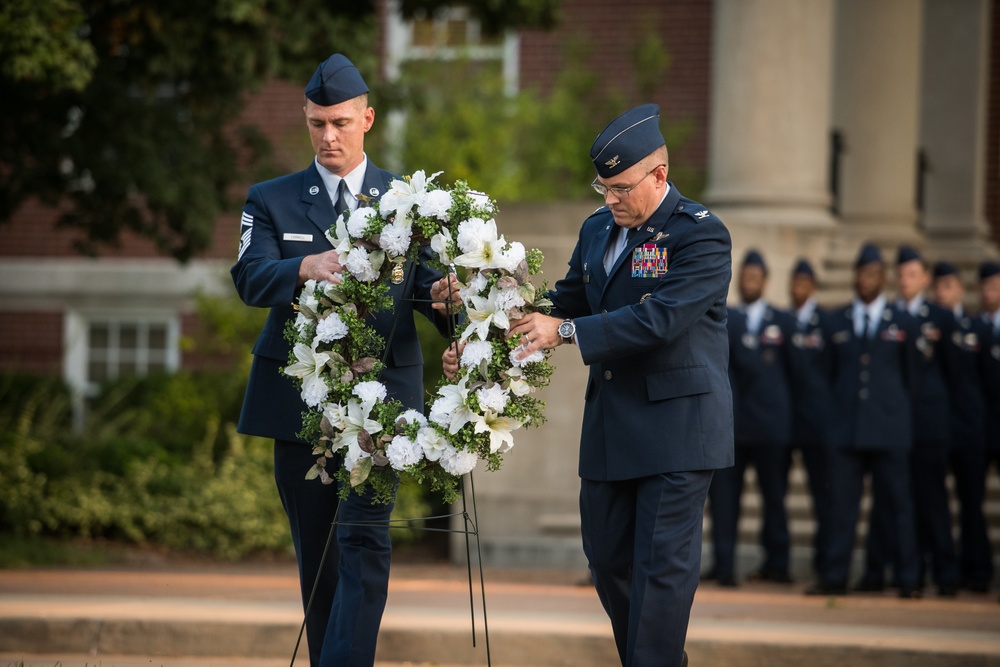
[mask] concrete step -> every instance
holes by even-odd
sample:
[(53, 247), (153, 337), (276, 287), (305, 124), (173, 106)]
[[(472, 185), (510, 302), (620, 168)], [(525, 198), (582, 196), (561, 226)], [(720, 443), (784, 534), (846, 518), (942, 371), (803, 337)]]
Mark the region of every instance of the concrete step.
[[(301, 617), (294, 569), (248, 571), (235, 567), (196, 571), (0, 571), (0, 657), (13, 665), (52, 665), (179, 666), (234, 664), (261, 667), (290, 663)], [(802, 596), (800, 585), (746, 584), (733, 591), (704, 583), (696, 594), (687, 646), (692, 666), (797, 665), (868, 665), (884, 667), (919, 665), (1000, 665), (1000, 608), (995, 597), (962, 593), (957, 599), (899, 600), (888, 594), (825, 599)], [(489, 633), (489, 658), (483, 625), (482, 601), (477, 588), (472, 598), (476, 631), (474, 647), (466, 568), (451, 566), (395, 567), (378, 646), (379, 667), (431, 665), (518, 667), (606, 667), (618, 662), (609, 624), (592, 587), (577, 585), (581, 572), (560, 570), (485, 571)], [(303, 647), (296, 664), (307, 665)]]

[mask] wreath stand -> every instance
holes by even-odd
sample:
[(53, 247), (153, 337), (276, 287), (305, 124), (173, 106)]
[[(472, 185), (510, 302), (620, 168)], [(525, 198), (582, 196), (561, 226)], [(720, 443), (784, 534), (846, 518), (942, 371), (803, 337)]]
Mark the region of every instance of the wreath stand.
[[(475, 538), (479, 579), (479, 587), (483, 612), (483, 622), (487, 667), (491, 667), (491, 659), (482, 554), (479, 533), (473, 474), (471, 472), (461, 477), (461, 511), (442, 515), (404, 519), (392, 519), (382, 522), (338, 522), (340, 503), (334, 516), (317, 572), (304, 613), (289, 667), (294, 667), (295, 661), (324, 565), (338, 525), (396, 528), (423, 531), (465, 535), (466, 559), (468, 575), (472, 646), (476, 647), (475, 597), (471, 553), (471, 540)], [(441, 528), (433, 528), (417, 525), (417, 522), (433, 519), (449, 519), (462, 516), (464, 528), (460, 530)], [(383, 354), (382, 363), (386, 360), (398, 321), (399, 313), (398, 308)], [(446, 302), (446, 316), (449, 327), (449, 338), (454, 339), (454, 319), (449, 298)], [(406, 294), (412, 281), (412, 262), (407, 271), (402, 294)], [(469, 483), (467, 492), (465, 481), (467, 477)], [(470, 504), (472, 513), (468, 513)]]

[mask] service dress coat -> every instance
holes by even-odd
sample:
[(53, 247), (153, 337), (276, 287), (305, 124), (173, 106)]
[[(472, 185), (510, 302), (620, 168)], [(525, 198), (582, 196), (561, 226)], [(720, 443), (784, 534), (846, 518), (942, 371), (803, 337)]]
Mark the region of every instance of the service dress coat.
[(731, 276), (731, 239), (722, 221), (699, 204), (685, 198), (672, 185), (662, 204), (632, 235), (608, 274), (604, 267), (605, 251), (618, 230), (608, 207), (601, 207), (584, 222), (565, 277), (556, 283), (552, 296), (554, 316), (574, 319), (582, 358), (589, 368), (582, 430), (579, 471), (581, 478), (598, 481), (633, 479), (659, 473), (717, 469), (733, 465), (732, 398), (727, 374), (728, 352), (726, 297)]
[[(249, 191), (242, 218), (242, 233), (239, 259), (230, 271), (238, 293), (246, 305), (271, 308), (270, 313), (253, 349), (254, 358), (238, 429), (242, 433), (287, 441), (297, 441), (305, 406), (291, 378), (283, 375), (282, 369), (288, 365), (290, 344), (284, 337), (285, 324), (295, 318), (293, 303), (298, 297), (297, 277), (302, 257), (333, 249), (325, 234), (336, 219), (333, 205), (314, 163), (305, 170), (252, 186)], [(423, 410), (422, 372), (422, 355), (413, 318), (414, 310), (422, 311), (443, 333), (447, 333), (447, 321), (430, 308), (430, 287), (442, 275), (421, 262), (407, 265), (407, 276), (401, 284), (390, 284), (395, 310), (378, 314), (369, 322), (386, 342), (391, 338), (382, 379), (391, 395), (411, 408)], [(362, 190), (368, 196), (376, 198), (387, 191), (395, 175), (377, 167), (369, 161)], [(428, 256), (426, 248), (421, 258)]]

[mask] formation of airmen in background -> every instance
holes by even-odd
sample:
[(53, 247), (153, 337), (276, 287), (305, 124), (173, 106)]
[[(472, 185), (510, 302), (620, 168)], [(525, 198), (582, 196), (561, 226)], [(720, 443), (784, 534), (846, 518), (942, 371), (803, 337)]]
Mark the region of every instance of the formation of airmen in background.
[[(715, 473), (709, 496), (715, 562), (702, 578), (734, 587), (737, 527), (746, 466), (754, 467), (762, 499), (761, 545), (766, 557), (751, 579), (790, 583), (790, 535), (785, 503), (793, 450), (799, 449), (807, 473), (816, 526), (813, 567), (817, 579), (805, 594), (830, 595), (895, 588), (901, 598), (921, 598), (926, 585), (934, 585), (938, 596), (954, 597), (960, 589), (988, 593), (995, 573), (984, 510), (987, 471), (1000, 468), (1000, 264), (988, 260), (979, 267), (979, 313), (964, 311), (965, 290), (957, 268), (940, 261), (931, 270), (914, 248), (900, 246), (895, 266), (897, 292), (894, 300), (886, 294), (889, 270), (876, 245), (864, 244), (854, 262), (854, 300), (836, 309), (820, 309), (815, 302), (816, 274), (805, 259), (794, 265), (790, 285), (791, 311), (774, 308), (764, 298), (769, 269), (760, 253), (751, 249), (744, 258), (737, 278), (741, 305), (729, 309), (730, 375), (734, 401), (735, 466)], [(870, 476), (872, 497), (863, 574), (852, 579), (850, 570), (865, 476)], [(953, 525), (945, 476), (952, 474), (959, 508), (957, 526)]]

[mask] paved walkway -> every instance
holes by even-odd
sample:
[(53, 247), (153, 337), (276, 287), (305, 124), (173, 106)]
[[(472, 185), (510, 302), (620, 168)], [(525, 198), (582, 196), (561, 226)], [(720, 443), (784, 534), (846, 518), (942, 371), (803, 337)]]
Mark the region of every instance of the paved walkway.
[[(302, 615), (294, 566), (211, 565), (109, 570), (0, 570), (0, 662), (11, 665), (59, 667), (217, 666), (276, 667), (289, 664)], [(696, 596), (688, 640), (692, 667), (738, 665), (867, 665), (1000, 666), (1000, 607), (995, 594), (962, 594), (956, 599), (897, 600), (888, 593), (825, 599), (802, 596), (802, 585), (747, 584), (735, 590), (704, 584)], [(490, 569), (485, 574), (491, 664), (500, 667), (607, 667), (618, 662), (609, 625), (592, 587), (579, 584), (583, 571)], [(379, 647), (379, 667), (426, 666), (457, 667), (488, 664), (477, 572), (473, 600), (477, 646), (473, 642), (469, 589), (465, 567), (399, 565), (394, 568)], [(309, 665), (302, 650), (295, 665)]]

